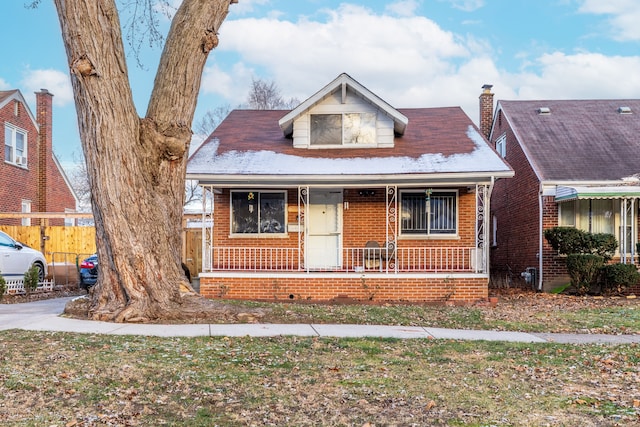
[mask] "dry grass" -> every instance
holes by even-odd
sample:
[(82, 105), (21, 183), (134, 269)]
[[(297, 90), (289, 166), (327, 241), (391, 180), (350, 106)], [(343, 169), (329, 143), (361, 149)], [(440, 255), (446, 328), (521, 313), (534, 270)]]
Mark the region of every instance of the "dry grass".
[(320, 426), (492, 426), (589, 426), (640, 425), (640, 349), (635, 345), (623, 346), (495, 343), (424, 340), (284, 338), (163, 338), (12, 331), (0, 332), (0, 418), (5, 426)]

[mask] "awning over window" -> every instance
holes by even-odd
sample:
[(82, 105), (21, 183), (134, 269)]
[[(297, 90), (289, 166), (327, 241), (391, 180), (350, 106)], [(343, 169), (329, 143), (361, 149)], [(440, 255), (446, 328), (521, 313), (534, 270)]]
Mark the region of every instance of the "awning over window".
[(557, 186), (556, 191), (555, 201), (560, 202), (581, 199), (612, 199), (635, 198), (640, 198), (640, 186)]

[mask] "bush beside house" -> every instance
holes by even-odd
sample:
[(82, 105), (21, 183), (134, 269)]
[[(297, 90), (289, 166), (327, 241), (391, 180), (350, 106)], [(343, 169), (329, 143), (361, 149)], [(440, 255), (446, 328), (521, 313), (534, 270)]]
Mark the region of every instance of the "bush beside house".
[(617, 241), (613, 235), (604, 233), (590, 233), (571, 227), (555, 227), (545, 230), (545, 237), (548, 243), (561, 255), (566, 255), (566, 266), (571, 279), (571, 285), (569, 289), (579, 295), (592, 294), (598, 294), (617, 295), (626, 293), (629, 288), (640, 283), (640, 274), (637, 269), (636, 265), (619, 263), (609, 264), (618, 245)]

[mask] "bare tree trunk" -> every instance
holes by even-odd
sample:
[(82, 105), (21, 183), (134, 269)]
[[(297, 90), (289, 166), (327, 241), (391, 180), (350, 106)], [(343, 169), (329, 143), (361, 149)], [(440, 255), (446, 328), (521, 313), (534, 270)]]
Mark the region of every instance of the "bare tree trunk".
[(95, 319), (127, 322), (180, 318), (202, 309), (202, 300), (193, 296), (193, 291), (184, 277), (180, 264), (181, 233), (185, 172), (193, 118), (203, 70), (209, 51), (217, 45), (216, 33), (228, 12), (230, 0), (184, 0), (174, 18), (162, 55), (146, 117), (140, 119), (134, 106), (128, 75), (118, 13), (114, 0), (55, 0), (70, 68), (82, 144), (90, 180), (100, 271), (91, 306), (91, 316)]

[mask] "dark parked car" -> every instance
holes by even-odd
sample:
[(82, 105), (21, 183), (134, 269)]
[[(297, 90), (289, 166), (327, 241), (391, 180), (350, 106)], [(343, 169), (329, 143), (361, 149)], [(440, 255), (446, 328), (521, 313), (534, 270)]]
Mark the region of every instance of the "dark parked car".
[(79, 287), (83, 289), (88, 289), (96, 283), (98, 274), (98, 258), (96, 253), (87, 258), (82, 261), (79, 266)]
[[(84, 289), (88, 289), (96, 283), (98, 275), (98, 258), (97, 254), (94, 254), (89, 257), (85, 259), (80, 263), (79, 268), (79, 284), (80, 288)], [(182, 262), (182, 267), (185, 275), (188, 281), (191, 282), (191, 275), (189, 270), (187, 266)]]

